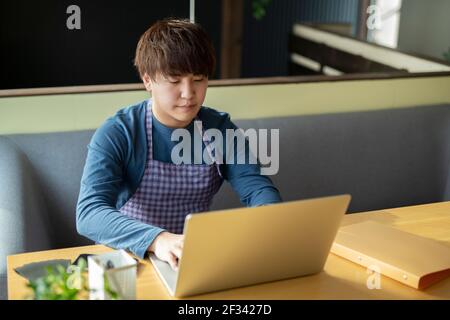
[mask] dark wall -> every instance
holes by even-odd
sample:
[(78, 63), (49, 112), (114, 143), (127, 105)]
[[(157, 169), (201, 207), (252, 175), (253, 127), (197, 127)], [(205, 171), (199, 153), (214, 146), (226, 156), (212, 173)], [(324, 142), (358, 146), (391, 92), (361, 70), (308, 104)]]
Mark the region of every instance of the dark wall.
[[(140, 81), (133, 65), (134, 52), (140, 35), (156, 20), (166, 17), (189, 17), (189, 0), (149, 0), (145, 1), (133, 0), (126, 1), (86, 0), (47, 0), (43, 1), (11, 0), (0, 2), (0, 89), (127, 83), (135, 83)], [(358, 8), (358, 0), (273, 0), (267, 9), (267, 15), (260, 22), (252, 17), (251, 0), (244, 0), (244, 10), (241, 78), (288, 75), (288, 35), (294, 22), (349, 22), (356, 25)], [(196, 0), (196, 21), (200, 23), (210, 35), (216, 48), (217, 66), (214, 78), (218, 78), (220, 73), (221, 13), (222, 0)], [(67, 30), (66, 21), (69, 16), (66, 12), (67, 7), (74, 4), (81, 8), (81, 30)]]
[(295, 22), (339, 22), (352, 23), (355, 32), (358, 15), (359, 0), (272, 0), (270, 5), (267, 8), (267, 14), (262, 20), (258, 21), (252, 17), (251, 0), (245, 0), (243, 33), (242, 64), (241, 77), (245, 78), (250, 77), (279, 76), (288, 75), (288, 63), (289, 59), (288, 48), (288, 36)]
[(200, 24), (207, 32), (211, 38), (215, 49), (217, 62), (216, 65), (216, 70), (213, 78), (220, 78), (220, 69), (221, 47), (221, 38), (222, 16), (222, 0), (196, 0), (196, 9), (195, 7), (196, 15), (196, 22)]
[[(189, 17), (189, 0), (149, 0), (145, 1), (131, 0), (126, 1), (86, 0), (51, 0), (43, 1), (13, 0), (15, 1), (0, 1), (0, 89), (25, 88), (60, 86), (105, 84), (124, 83), (135, 83), (141, 81), (133, 65), (134, 54), (139, 37), (154, 21), (166, 17)], [(197, 0), (198, 20), (212, 36), (216, 48), (220, 43), (220, 1)], [(81, 10), (81, 30), (69, 30), (66, 26), (66, 20), (71, 15), (66, 13), (67, 7), (73, 4), (78, 5)]]

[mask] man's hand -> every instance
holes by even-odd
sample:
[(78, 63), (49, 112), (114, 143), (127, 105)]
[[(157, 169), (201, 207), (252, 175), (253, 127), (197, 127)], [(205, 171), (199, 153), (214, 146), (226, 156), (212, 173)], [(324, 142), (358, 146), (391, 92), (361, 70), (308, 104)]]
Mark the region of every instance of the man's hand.
[(169, 263), (173, 270), (178, 271), (178, 261), (181, 257), (183, 247), (184, 235), (180, 235), (171, 233), (164, 231), (157, 236), (148, 249), (148, 251), (153, 252), (156, 256), (158, 258)]

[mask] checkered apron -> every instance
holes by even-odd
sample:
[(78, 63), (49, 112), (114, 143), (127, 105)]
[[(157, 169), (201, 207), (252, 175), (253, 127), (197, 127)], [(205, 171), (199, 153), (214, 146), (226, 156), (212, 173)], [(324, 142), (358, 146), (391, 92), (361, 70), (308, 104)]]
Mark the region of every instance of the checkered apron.
[[(148, 224), (156, 226), (177, 234), (183, 233), (185, 217), (189, 214), (208, 211), (213, 197), (220, 188), (223, 181), (217, 162), (210, 165), (184, 164), (179, 165), (153, 160), (152, 135), (152, 106), (148, 102), (146, 110), (146, 126), (148, 146), (146, 167), (140, 184), (133, 196), (119, 209), (123, 214)], [(210, 141), (202, 133), (203, 141), (211, 158), (212, 156), (211, 150), (207, 147)], [(196, 126), (194, 129), (201, 130)]]

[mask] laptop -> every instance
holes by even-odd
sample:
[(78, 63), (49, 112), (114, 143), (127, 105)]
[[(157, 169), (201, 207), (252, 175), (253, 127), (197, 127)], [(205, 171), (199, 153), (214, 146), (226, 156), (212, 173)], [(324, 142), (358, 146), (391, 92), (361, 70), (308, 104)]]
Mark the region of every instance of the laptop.
[(267, 282), (315, 274), (322, 271), (328, 256), (342, 219), (347, 210), (351, 198), (350, 194), (287, 202), (258, 207), (242, 208), (191, 214), (186, 217), (184, 228), (184, 242), (182, 255), (179, 261), (178, 271), (174, 271), (167, 262), (160, 260), (152, 253), (150, 259), (158, 274), (171, 296), (178, 298)]

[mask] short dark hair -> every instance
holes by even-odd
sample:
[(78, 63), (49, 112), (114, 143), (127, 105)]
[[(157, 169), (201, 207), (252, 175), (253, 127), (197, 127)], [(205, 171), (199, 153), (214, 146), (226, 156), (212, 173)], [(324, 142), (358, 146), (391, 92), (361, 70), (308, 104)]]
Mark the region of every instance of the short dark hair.
[(149, 29), (141, 36), (136, 49), (134, 64), (138, 71), (141, 78), (147, 73), (154, 81), (158, 71), (166, 76), (174, 76), (188, 74), (195, 74), (207, 76), (211, 76), (214, 72), (216, 61), (214, 48), (210, 38), (200, 25), (193, 22), (187, 19), (173, 19), (171, 18), (158, 21), (151, 25)]

